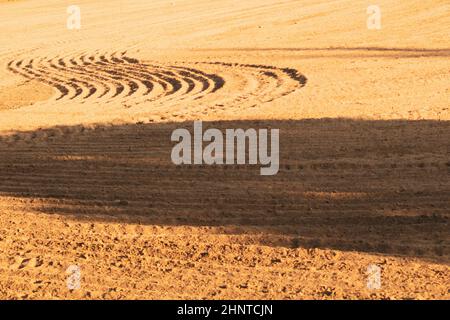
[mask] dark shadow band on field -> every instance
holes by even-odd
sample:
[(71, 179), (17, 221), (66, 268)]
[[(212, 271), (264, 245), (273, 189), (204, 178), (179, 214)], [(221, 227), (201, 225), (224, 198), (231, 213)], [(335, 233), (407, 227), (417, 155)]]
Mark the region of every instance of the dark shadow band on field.
[(264, 128), (280, 129), (280, 172), (274, 176), (260, 176), (260, 165), (223, 166), (191, 165), (176, 166), (171, 161), (171, 151), (175, 143), (169, 139), (174, 129), (182, 128), (192, 129), (194, 123), (140, 124), (100, 126), (89, 129), (82, 126), (60, 127), (0, 137), (0, 195), (41, 200), (40, 212), (64, 215), (74, 219), (171, 226), (215, 226), (223, 233), (252, 235), (261, 244), (275, 246), (321, 248), (408, 256), (448, 263), (450, 251), (449, 227), (450, 207), (450, 121), (380, 121), (335, 119), (289, 121), (233, 121), (203, 122), (203, 128), (233, 129)]

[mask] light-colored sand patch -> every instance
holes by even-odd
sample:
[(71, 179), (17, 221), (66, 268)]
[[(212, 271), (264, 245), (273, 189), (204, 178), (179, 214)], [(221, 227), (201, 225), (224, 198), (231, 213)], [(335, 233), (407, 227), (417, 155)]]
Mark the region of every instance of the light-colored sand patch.
[(44, 101), (52, 97), (54, 90), (50, 87), (37, 81), (27, 82), (29, 81), (16, 85), (0, 87), (0, 111), (10, 109), (17, 109), (26, 106), (28, 106), (40, 101)]

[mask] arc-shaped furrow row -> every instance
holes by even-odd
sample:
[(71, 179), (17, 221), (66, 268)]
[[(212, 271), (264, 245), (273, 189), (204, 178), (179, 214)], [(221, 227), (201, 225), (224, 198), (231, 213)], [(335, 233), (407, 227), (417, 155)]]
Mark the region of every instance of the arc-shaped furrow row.
[(179, 80), (169, 77), (165, 76), (163, 73), (153, 72), (154, 73), (151, 73), (169, 83), (172, 89), (166, 92), (165, 96), (169, 96), (176, 93), (177, 92), (182, 88), (182, 84)]
[(190, 79), (198, 82), (201, 86), (201, 89), (196, 93), (203, 93), (207, 91), (208, 89), (217, 87), (216, 86), (216, 85), (213, 81), (213, 80), (208, 77), (205, 77), (203, 72), (200, 72), (202, 71), (191, 68), (181, 67), (172, 65), (172, 66), (168, 67), (173, 70), (179, 74), (181, 76), (187, 79)]
[(51, 76), (50, 78), (46, 72), (42, 72), (39, 68), (27, 66), (26, 65), (23, 69), (24, 71), (29, 73), (36, 77), (36, 79), (46, 84), (56, 87), (61, 93), (61, 95), (55, 100), (60, 100), (70, 95), (71, 91), (75, 91), (68, 86), (67, 86), (63, 83), (62, 85), (61, 82), (57, 77)]
[(276, 83), (275, 88), (271, 87), (266, 91), (263, 92), (263, 95), (267, 95), (267, 97), (264, 97), (264, 102), (270, 102), (281, 97), (291, 93), (297, 90), (298, 86), (295, 84), (290, 85), (286, 85), (285, 75), (278, 70), (271, 71), (259, 71), (263, 77), (273, 79)]
[(122, 69), (126, 70), (127, 72), (131, 74), (139, 80), (146, 88), (146, 90), (143, 95), (145, 96), (149, 94), (153, 91), (155, 87), (154, 82), (158, 83), (164, 90), (167, 89), (167, 84), (164, 82), (151, 76), (152, 75), (141, 72), (137, 72), (137, 71), (126, 66), (125, 65)]
[[(234, 68), (239, 65), (235, 63), (211, 62), (196, 62), (192, 63), (196, 66), (203, 65), (221, 65), (218, 67), (213, 67), (213, 69), (218, 70), (223, 70), (222, 75), (234, 86), (238, 88), (225, 96), (220, 97), (220, 104), (217, 106), (222, 106), (226, 105), (230, 108), (237, 106), (241, 108), (245, 107), (243, 103), (250, 99), (249, 98), (254, 91), (259, 93), (254, 84), (257, 84), (257, 80), (254, 75), (241, 68)], [(182, 64), (186, 64), (186, 62), (182, 62)], [(194, 68), (188, 68), (191, 70)]]
[[(131, 60), (128, 57), (128, 61), (126, 59), (124, 64), (120, 64), (121, 69), (125, 69), (129, 73), (142, 78), (148, 81), (157, 82), (163, 86), (164, 92), (161, 96), (153, 98), (152, 100), (158, 99), (162, 96), (169, 96), (181, 91), (183, 87), (189, 88), (189, 84), (187, 81), (184, 85), (182, 79), (181, 80), (172, 73), (165, 71), (159, 67), (141, 64), (132, 60), (134, 62), (129, 62)], [(114, 59), (118, 62), (125, 60), (117, 58)]]
[(94, 59), (94, 65), (96, 69), (99, 65), (102, 66), (101, 69), (115, 79), (126, 83), (129, 89), (128, 92), (127, 97), (131, 96), (137, 92), (138, 90), (142, 90), (142, 95), (144, 95), (153, 89), (153, 85), (150, 85), (147, 81), (143, 82), (141, 78), (133, 76), (130, 76), (130, 72), (124, 72), (121, 64), (117, 64), (110, 61), (103, 55), (99, 57), (99, 60)]
[[(83, 80), (83, 78), (78, 76), (76, 72), (65, 67), (61, 67), (61, 59), (56, 60), (58, 61), (49, 60), (50, 66), (52, 68), (58, 70), (59, 73), (63, 73), (64, 75), (71, 76), (77, 75), (77, 77), (67, 78), (70, 83), (74, 83), (78, 84), (82, 91), (80, 94), (80, 96), (82, 92), (86, 94), (81, 98), (86, 99), (93, 95), (97, 92), (98, 88), (94, 85), (93, 85), (92, 81), (87, 81)], [(64, 62), (63, 63), (65, 66)]]
[[(244, 64), (220, 62), (203, 62), (206, 64), (223, 66), (229, 68), (246, 68), (256, 72), (258, 77), (264, 77), (268, 79), (276, 79), (277, 83), (274, 87), (267, 85), (264, 90), (263, 88), (258, 89), (258, 94), (249, 94), (253, 97), (256, 97), (259, 102), (269, 102), (294, 92), (298, 89), (305, 86), (308, 79), (302, 75), (298, 70), (291, 68), (280, 68), (272, 66), (257, 64)], [(261, 82), (269, 82), (265, 80), (261, 80)]]
[(68, 65), (70, 70), (73, 70), (86, 79), (90, 79), (95, 82), (103, 88), (101, 93), (95, 98), (99, 99), (105, 97), (109, 94), (113, 95), (117, 88), (116, 84), (111, 78), (103, 76), (100, 74), (92, 72), (87, 72), (87, 68), (85, 67), (85, 63), (82, 59), (82, 57), (75, 58), (71, 58), (66, 64)]
[(180, 93), (176, 95), (170, 92), (167, 93), (164, 98), (158, 100), (159, 103), (166, 103), (175, 100), (179, 102), (190, 98), (194, 98), (199, 95), (207, 89), (210, 85), (207, 79), (199, 76), (192, 75), (191, 73), (176, 69), (171, 67), (155, 65), (146, 64), (145, 66), (147, 70), (157, 69), (156, 76), (163, 76), (163, 79), (171, 78), (172, 79), (176, 79), (181, 82), (184, 89)]
[[(29, 80), (36, 80), (46, 84), (55, 88), (60, 92), (59, 97), (56, 98), (57, 101), (69, 94), (69, 90), (64, 86), (57, 82), (42, 77), (42, 75), (36, 72), (31, 69), (20, 68), (24, 61), (20, 60), (21, 61), (12, 61), (8, 63), (8, 70), (14, 73), (22, 76)], [(27, 66), (31, 65), (34, 60), (30, 60)]]
[(82, 98), (86, 99), (90, 97), (97, 93), (99, 93), (98, 97), (102, 97), (110, 90), (109, 87), (102, 82), (96, 79), (95, 75), (87, 75), (83, 69), (79, 66), (77, 64), (73, 64), (71, 60), (67, 62), (63, 58), (59, 58), (56, 62), (56, 67), (63, 72), (65, 72), (68, 74), (75, 74), (77, 78), (75, 79), (81, 79), (80, 82), (86, 84), (84, 85), (88, 87), (89, 91), (87, 95)]
[(46, 76), (52, 75), (54, 80), (64, 84), (65, 86), (73, 89), (75, 91), (69, 96), (69, 100), (73, 100), (81, 95), (85, 92), (89, 90), (85, 85), (76, 79), (72, 78), (67, 78), (67, 75), (65, 73), (61, 73), (52, 62), (48, 60), (46, 65), (37, 64), (41, 67), (34, 67), (35, 70), (39, 70), (41, 72)]
[(154, 91), (156, 83), (161, 87), (161, 93), (156, 95), (155, 99), (159, 98), (165, 95), (169, 88), (171, 84), (163, 79), (155, 75), (148, 71), (142, 71), (139, 69), (132, 68), (126, 65), (122, 65), (122, 69), (135, 76), (140, 78), (142, 83), (147, 87), (147, 92), (143, 95), (147, 95)]
[[(187, 71), (185, 71), (181, 69), (182, 70), (178, 70), (178, 72), (179, 74), (187, 79), (193, 79), (201, 84), (201, 89), (199, 92), (199, 93), (207, 91), (210, 86), (210, 81), (209, 83), (208, 79), (194, 73)], [(172, 68), (176, 68), (179, 69), (176, 67), (172, 66)]]
[[(120, 83), (126, 92), (125, 97), (128, 97), (132, 95), (139, 89), (139, 85), (134, 78), (130, 77), (130, 75), (122, 72), (120, 68), (113, 67), (106, 63), (101, 61), (96, 61), (92, 66), (95, 70), (95, 72), (102, 72)], [(113, 98), (115, 97), (117, 96), (113, 96)]]
[(125, 91), (125, 87), (123, 83), (111, 77), (111, 75), (98, 68), (93, 62), (94, 61), (94, 57), (87, 57), (83, 54), (80, 58), (82, 65), (81, 67), (84, 69), (87, 74), (96, 74), (98, 78), (99, 77), (110, 83), (114, 83), (113, 84), (115, 88), (114, 92), (115, 91), (111, 97), (111, 99), (118, 97)]
[(125, 87), (122, 83), (111, 78), (110, 75), (100, 71), (96, 68), (94, 68), (94, 65), (91, 59), (91, 57), (87, 57), (85, 53), (75, 59), (77, 65), (82, 72), (88, 75), (93, 76), (106, 85), (110, 88), (104, 96), (108, 95), (106, 98), (112, 99), (121, 95), (125, 91)]
[(37, 76), (32, 73), (25, 72), (22, 68), (21, 70), (20, 66), (25, 62), (22, 60), (18, 61), (10, 61), (7, 65), (7, 69), (13, 73), (16, 74), (20, 75), (30, 80), (37, 78), (35, 77)]
[[(242, 72), (242, 69), (239, 77), (243, 82), (243, 86), (241, 90), (236, 91), (237, 96), (235, 95), (231, 97), (232, 98), (225, 103), (231, 107), (238, 106), (239, 109), (245, 107), (244, 103), (251, 100), (255, 97), (261, 98), (262, 92), (262, 84), (260, 79), (256, 75), (251, 72)], [(236, 74), (233, 71), (233, 76)], [(254, 104), (257, 101), (253, 101)]]
[(187, 89), (185, 93), (185, 94), (189, 94), (190, 93), (195, 89), (196, 85), (195, 81), (194, 81), (191, 79), (187, 77), (182, 77), (183, 81), (187, 83), (188, 85)]
[(225, 80), (220, 76), (216, 74), (209, 74), (203, 71), (194, 68), (188, 67), (180, 67), (180, 68), (190, 72), (204, 77), (210, 80), (214, 85), (211, 91), (212, 94), (222, 88), (225, 84)]
[[(214, 75), (211, 75), (204, 72), (190, 67), (170, 65), (172, 66), (167, 67), (178, 74), (182, 77), (193, 80), (198, 83), (201, 87), (195, 91), (195, 93), (185, 98), (189, 98), (195, 100), (201, 99), (207, 95), (212, 93), (216, 91), (220, 88), (225, 84), (225, 80), (221, 77), (221, 81), (216, 82), (218, 78)], [(223, 84), (221, 83), (223, 80)]]
[(180, 81), (185, 84), (185, 89), (182, 95), (180, 96), (170, 96), (170, 94), (165, 95), (168, 96), (166, 99), (160, 101), (161, 103), (175, 100), (182, 101), (191, 97), (195, 97), (195, 96), (203, 91), (202, 87), (200, 87), (197, 91), (193, 91), (199, 86), (196, 85), (201, 83), (190, 78), (182, 75), (176, 72), (168, 71), (161, 70), (160, 72), (165, 75), (171, 77), (169, 76), (175, 77), (182, 80)]
[[(215, 106), (221, 106), (225, 103), (242, 107), (251, 107), (261, 103), (265, 103), (292, 93), (306, 84), (307, 79), (294, 68), (280, 68), (273, 66), (253, 64), (244, 64), (224, 62), (191, 62), (167, 64), (145, 63), (131, 57), (127, 57), (125, 52), (106, 54), (97, 51), (91, 55), (83, 53), (74, 57), (61, 57), (33, 59), (29, 60), (10, 61), (7, 66), (9, 70), (30, 80), (35, 79), (56, 88), (60, 93), (56, 100), (67, 99), (81, 101), (92, 99), (97, 103), (108, 103), (121, 99), (127, 100), (127, 106), (146, 101), (157, 102), (157, 107), (171, 101), (179, 102), (186, 99), (195, 100), (201, 99), (222, 89), (226, 85), (225, 78), (233, 84), (238, 90), (217, 96), (221, 103)], [(205, 69), (198, 66), (211, 65)]]
[[(165, 87), (165, 96), (171, 95), (179, 91), (183, 86), (180, 80), (163, 74), (164, 73), (153, 66), (148, 65), (139, 63), (138, 60), (126, 57), (121, 57), (125, 62), (125, 64), (120, 65), (129, 71), (134, 73), (136, 72), (140, 75), (147, 74), (152, 77), (155, 77), (165, 82), (168, 86)], [(170, 87), (169, 91), (167, 89)]]
[(277, 92), (280, 87), (282, 91), (289, 91), (284, 84), (285, 81), (283, 80), (279, 70), (275, 69), (268, 71), (263, 71), (260, 69), (255, 69), (250, 72), (257, 80), (258, 89), (250, 94), (258, 101), (264, 103), (272, 100), (278, 97), (280, 95)]
[(292, 79), (298, 82), (302, 87), (306, 85), (307, 81), (307, 78), (298, 71), (298, 70), (290, 68), (285, 68), (281, 70), (286, 74)]
[(131, 65), (124, 62), (126, 61), (117, 57), (113, 56), (108, 62), (112, 65), (120, 65), (121, 70), (125, 70), (137, 78), (147, 87), (147, 92), (144, 93), (144, 95), (148, 95), (154, 88), (154, 82), (158, 83), (162, 87), (163, 91), (167, 91), (167, 90), (171, 83), (164, 78), (158, 77), (150, 71), (143, 68), (142, 65)]
[(154, 77), (150, 73), (143, 71), (139, 69), (131, 68), (126, 64), (127, 61), (117, 56), (116, 52), (111, 55), (110, 62), (113, 64), (119, 64), (122, 66), (129, 72), (135, 76), (140, 77), (140, 81), (147, 87), (147, 91), (143, 94), (146, 96), (153, 92), (155, 88), (155, 82), (159, 84), (163, 89), (164, 92), (167, 88), (167, 84), (163, 81)]
[(26, 72), (34, 76), (38, 80), (49, 85), (56, 87), (62, 94), (55, 100), (60, 100), (66, 97), (70, 97), (72, 99), (79, 95), (83, 91), (76, 83), (72, 83), (65, 81), (65, 79), (60, 77), (56, 75), (52, 71), (42, 67), (37, 67), (44, 59), (37, 60), (39, 61), (33, 60), (26, 65), (21, 68)]
[[(162, 67), (147, 65), (147, 68), (135, 64), (131, 64), (124, 67), (127, 71), (138, 75), (146, 79), (154, 79), (164, 85), (164, 90), (162, 94), (152, 97), (149, 101), (169, 102), (176, 99), (179, 101), (186, 99), (196, 86), (196, 82), (192, 79), (181, 76), (171, 71), (168, 71)], [(166, 89), (170, 87), (170, 91)], [(175, 93), (180, 93), (176, 95)]]
[(172, 91), (168, 93), (168, 95), (173, 94), (179, 91), (183, 88), (183, 84), (179, 77), (173, 73), (169, 71), (160, 70), (159, 72), (155, 73), (157, 75), (169, 82), (170, 82), (173, 88), (173, 90)]
[(307, 79), (297, 70), (292, 68), (279, 68), (272, 66), (253, 64), (235, 64), (238, 66), (251, 68), (261, 70), (265, 75), (269, 76), (273, 76), (275, 74), (273, 71), (281, 72), (302, 86), (306, 84)]
[(60, 92), (60, 96), (56, 100), (62, 99), (65, 96), (69, 94), (69, 89), (59, 83), (57, 79), (46, 77), (45, 74), (40, 72), (33, 67), (34, 59), (32, 59), (27, 61), (28, 60), (13, 61), (8, 64), (9, 70), (26, 78), (29, 80), (36, 80), (56, 88)]
[(119, 71), (115, 68), (109, 67), (105, 64), (101, 62), (98, 62), (95, 64), (105, 66), (105, 68), (102, 68), (105, 73), (109, 74), (111, 78), (116, 80), (120, 82), (121, 81), (123, 81), (123, 87), (127, 89), (127, 92), (125, 96), (128, 97), (132, 95), (139, 89), (139, 85), (133, 78), (126, 74), (120, 71)]
[(266, 75), (270, 75), (269, 73), (272, 71), (281, 71), (291, 79), (297, 82), (301, 86), (305, 86), (307, 82), (307, 78), (303, 75), (297, 70), (292, 68), (280, 68), (273, 66), (264, 65), (256, 64), (243, 64), (235, 63), (215, 62), (203, 62), (209, 64), (225, 66), (230, 67), (245, 67), (249, 68), (258, 69), (266, 73)]
[(292, 86), (292, 84), (287, 84), (285, 80), (278, 70), (276, 71), (268, 71), (252, 70), (255, 77), (258, 81), (258, 87), (255, 92), (251, 92), (250, 94), (253, 99), (258, 102), (263, 103), (269, 102), (295, 91), (296, 86)]
[[(160, 66), (145, 64), (140, 63), (138, 60), (124, 56), (117, 57), (117, 53), (114, 53), (111, 60), (114, 62), (119, 63), (125, 62), (132, 67), (140, 71), (149, 72), (148, 70), (159, 70), (159, 72), (151, 74), (159, 77), (163, 76), (162, 80), (163, 79), (170, 82), (176, 89), (180, 89), (179, 85), (180, 81), (186, 85), (186, 89), (185, 94), (191, 93), (195, 89), (196, 85), (196, 80), (203, 84), (203, 90), (200, 91), (206, 90), (209, 86), (209, 83), (204, 77), (200, 76), (196, 76), (195, 74), (184, 71), (184, 72), (171, 67)], [(174, 91), (169, 91), (167, 95), (172, 94), (179, 90), (172, 90)], [(201, 72), (197, 70), (197, 73), (201, 73)]]

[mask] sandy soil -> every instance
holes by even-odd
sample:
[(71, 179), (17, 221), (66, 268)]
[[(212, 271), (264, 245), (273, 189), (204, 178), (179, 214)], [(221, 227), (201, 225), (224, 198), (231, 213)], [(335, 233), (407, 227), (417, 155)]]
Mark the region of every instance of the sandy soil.
[[(382, 10), (382, 30), (368, 30), (366, 25), (368, 1), (341, 0), (149, 1), (77, 1), (82, 11), (82, 30), (66, 30), (67, 3), (61, 1), (0, 1), (0, 282), (0, 298), (137, 299), (201, 298), (324, 299), (450, 299), (450, 143), (450, 17), (448, 0), (377, 0)], [(210, 128), (280, 128), (281, 172), (272, 178), (259, 176), (259, 166), (174, 166), (170, 159), (172, 130), (182, 127), (189, 128), (199, 118)], [(377, 290), (367, 289), (367, 267), (373, 263), (381, 268), (382, 287)], [(73, 264), (81, 268), (81, 289), (68, 290), (66, 269)]]

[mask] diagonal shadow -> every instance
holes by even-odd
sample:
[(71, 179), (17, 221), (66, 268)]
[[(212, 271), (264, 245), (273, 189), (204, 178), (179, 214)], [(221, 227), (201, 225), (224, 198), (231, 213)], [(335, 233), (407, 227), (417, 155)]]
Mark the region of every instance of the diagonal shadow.
[(104, 220), (163, 225), (213, 226), (226, 233), (253, 234), (259, 243), (275, 246), (327, 248), (417, 257), (449, 263), (450, 169), (450, 122), (434, 121), (374, 121), (335, 119), (322, 120), (203, 122), (204, 130), (208, 128), (280, 128), (280, 170), (277, 176), (260, 176), (260, 166), (174, 166), (169, 158), (174, 143), (170, 141), (172, 130), (182, 127), (192, 129), (192, 123), (142, 124), (99, 126), (89, 129), (82, 126), (60, 127), (2, 136), (0, 142), (0, 195), (33, 199), (43, 199), (42, 212), (66, 215), (74, 219)]

